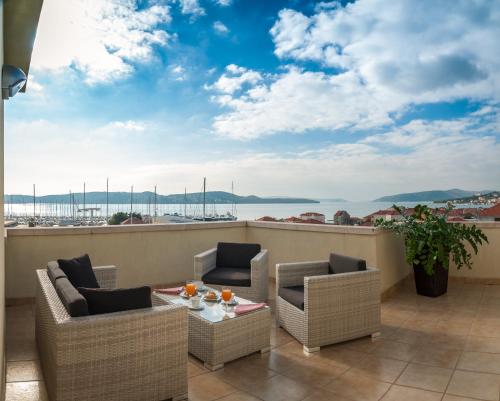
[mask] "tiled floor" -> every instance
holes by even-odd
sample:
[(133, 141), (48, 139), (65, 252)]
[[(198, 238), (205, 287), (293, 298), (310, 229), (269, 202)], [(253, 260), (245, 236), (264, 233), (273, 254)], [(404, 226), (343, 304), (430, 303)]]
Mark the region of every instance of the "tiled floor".
[[(221, 400), (226, 401), (300, 401), (440, 401), (499, 400), (500, 376), (500, 286), (493, 286), (450, 282), (448, 295), (435, 299), (417, 296), (410, 283), (382, 305), (382, 336), (375, 341), (365, 338), (323, 348), (319, 353), (309, 356), (303, 355), (301, 345), (281, 329), (273, 327), (271, 335), (272, 349), (267, 355), (255, 354), (226, 365), (224, 369), (214, 372), (206, 371), (200, 362), (190, 357), (189, 366), (189, 397), (191, 401)], [(34, 339), (34, 323), (33, 306), (7, 307), (7, 401), (47, 400)], [(274, 300), (268, 301), (272, 307)]]

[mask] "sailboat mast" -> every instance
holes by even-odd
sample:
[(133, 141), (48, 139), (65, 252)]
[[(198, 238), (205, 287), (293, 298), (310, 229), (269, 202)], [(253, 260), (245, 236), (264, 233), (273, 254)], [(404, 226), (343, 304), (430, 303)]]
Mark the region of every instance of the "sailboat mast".
[(108, 221), (109, 217), (109, 178), (107, 178), (106, 183), (106, 222)]
[(155, 184), (154, 191), (154, 216), (157, 217), (157, 187)]
[(185, 186), (184, 202), (184, 217), (186, 217), (186, 213), (187, 199), (187, 190)]
[(206, 177), (204, 177), (203, 182), (203, 221), (205, 221), (206, 213)]
[(83, 218), (85, 221), (86, 213), (86, 184), (84, 181), (83, 190)]
[(130, 204), (130, 224), (132, 224), (132, 220), (133, 216), (132, 218), (133, 204), (133, 184), (131, 187)]
[(231, 185), (232, 201), (232, 205), (231, 214), (233, 217), (235, 213), (234, 194), (234, 183), (232, 180)]
[(35, 220), (36, 216), (36, 186), (37, 185), (33, 184), (33, 217)]

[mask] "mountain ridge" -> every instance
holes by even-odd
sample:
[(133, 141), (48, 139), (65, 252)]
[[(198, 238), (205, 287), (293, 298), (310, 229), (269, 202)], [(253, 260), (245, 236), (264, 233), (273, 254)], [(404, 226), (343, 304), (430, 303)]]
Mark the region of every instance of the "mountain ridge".
[[(215, 203), (220, 204), (252, 204), (275, 203), (320, 203), (314, 199), (286, 197), (259, 197), (255, 195), (242, 196), (222, 191), (208, 191), (205, 195), (206, 203), (211, 204)], [(189, 204), (203, 204), (203, 192), (197, 192), (195, 193), (162, 195), (156, 194), (157, 204), (182, 204), (186, 201)], [(36, 202), (41, 203), (70, 203), (70, 199), (69, 194), (58, 194), (54, 195), (45, 195), (36, 197)], [(131, 202), (131, 196), (130, 192), (118, 192), (109, 192), (108, 199), (110, 204), (127, 204)], [(89, 205), (92, 204), (106, 204), (106, 191), (98, 192), (94, 191), (85, 194), (85, 203)], [(138, 204), (143, 204), (154, 203), (154, 193), (150, 191), (133, 193), (133, 203)], [(25, 195), (13, 194), (4, 196), (4, 203), (33, 203), (33, 196)], [(74, 193), (72, 196), (75, 203), (83, 204), (83, 193)]]
[(480, 194), (494, 192), (490, 190), (476, 191), (471, 191), (455, 188), (447, 190), (435, 190), (406, 193), (385, 196), (375, 199), (374, 202), (408, 202), (431, 201), (445, 201), (456, 198), (461, 198), (471, 196), (475, 194)]

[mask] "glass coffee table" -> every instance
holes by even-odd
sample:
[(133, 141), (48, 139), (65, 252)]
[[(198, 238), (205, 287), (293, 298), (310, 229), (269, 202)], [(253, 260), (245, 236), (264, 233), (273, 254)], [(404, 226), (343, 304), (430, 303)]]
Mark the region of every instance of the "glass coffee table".
[[(263, 353), (270, 351), (271, 312), (269, 306), (238, 316), (234, 314), (234, 307), (230, 306), (226, 312), (223, 302), (211, 302), (202, 300), (200, 305), (204, 307), (200, 310), (189, 310), (188, 317), (188, 347), (191, 354), (204, 362), (205, 367), (211, 370), (221, 369), (225, 363), (259, 351)], [(153, 304), (178, 304), (190, 307), (190, 301), (178, 295), (172, 295), (153, 293)], [(253, 302), (239, 297), (234, 297), (238, 304), (249, 304)], [(216, 290), (209, 288), (208, 289), (219, 294)]]

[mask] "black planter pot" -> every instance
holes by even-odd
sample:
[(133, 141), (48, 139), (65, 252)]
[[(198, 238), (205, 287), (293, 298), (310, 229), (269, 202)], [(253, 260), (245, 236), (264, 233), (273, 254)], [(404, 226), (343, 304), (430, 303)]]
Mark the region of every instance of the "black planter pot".
[(447, 292), (448, 276), (448, 270), (441, 265), (436, 265), (434, 268), (434, 275), (428, 275), (422, 267), (418, 267), (414, 265), (414, 274), (417, 294), (430, 297), (437, 297), (446, 293)]

